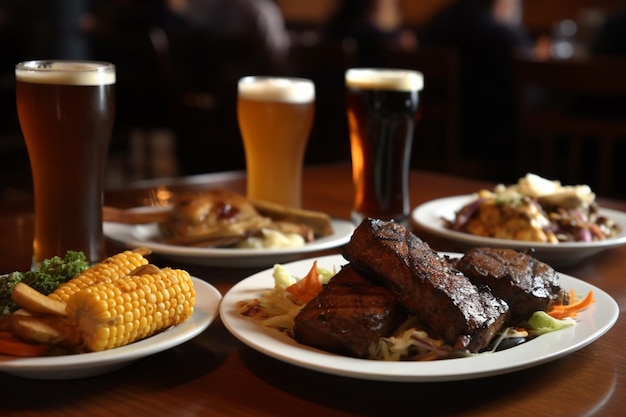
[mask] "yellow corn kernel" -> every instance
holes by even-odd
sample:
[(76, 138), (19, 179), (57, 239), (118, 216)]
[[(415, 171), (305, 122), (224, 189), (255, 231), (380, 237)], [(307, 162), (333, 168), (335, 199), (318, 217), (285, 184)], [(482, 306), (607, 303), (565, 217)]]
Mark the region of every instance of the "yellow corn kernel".
[(101, 351), (125, 345), (152, 335), (184, 321), (192, 315), (195, 302), (195, 292), (190, 275), (184, 270), (162, 268), (158, 272), (135, 276), (129, 276), (110, 282), (96, 284), (86, 288), (75, 294), (68, 300), (67, 311), (70, 322), (76, 325), (82, 335), (86, 348), (91, 351)]
[(134, 251), (125, 251), (112, 256), (93, 266), (69, 281), (58, 286), (56, 290), (49, 295), (50, 297), (58, 300), (67, 302), (72, 295), (83, 288), (102, 282), (110, 282), (129, 275), (132, 271), (141, 266), (148, 264), (148, 260), (142, 255), (150, 252), (142, 248)]

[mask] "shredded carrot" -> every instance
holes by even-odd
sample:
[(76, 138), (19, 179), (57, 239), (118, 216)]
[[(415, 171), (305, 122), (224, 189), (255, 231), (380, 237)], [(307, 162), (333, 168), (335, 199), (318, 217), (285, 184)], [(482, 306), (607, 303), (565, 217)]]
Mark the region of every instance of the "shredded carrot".
[(547, 313), (554, 318), (559, 319), (563, 319), (569, 317), (575, 318), (579, 312), (583, 310), (595, 302), (593, 295), (593, 291), (589, 291), (585, 298), (580, 300), (576, 300), (576, 295), (573, 289), (570, 292), (570, 304), (565, 305), (561, 304), (553, 304)]
[(307, 303), (318, 295), (322, 288), (323, 287), (320, 279), (320, 275), (317, 269), (317, 261), (314, 261), (312, 267), (309, 271), (306, 276), (299, 280), (295, 283), (286, 288), (288, 292), (297, 298), (303, 303)]
[(49, 346), (41, 344), (35, 344), (26, 342), (19, 339), (12, 334), (7, 332), (0, 332), (0, 354), (5, 354), (13, 356), (30, 357), (45, 355), (49, 350)]

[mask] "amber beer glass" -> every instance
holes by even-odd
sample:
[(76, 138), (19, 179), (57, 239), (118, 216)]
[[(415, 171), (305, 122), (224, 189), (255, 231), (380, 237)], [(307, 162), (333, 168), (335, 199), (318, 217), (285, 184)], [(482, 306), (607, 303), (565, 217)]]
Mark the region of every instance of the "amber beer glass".
[(33, 260), (34, 265), (51, 256), (64, 256), (67, 250), (83, 251), (90, 263), (99, 262), (105, 256), (102, 220), (103, 188), (104, 171), (115, 111), (114, 89), (116, 77), (114, 64), (86, 61), (28, 61), (16, 65), (16, 96), (19, 121), (28, 151), (33, 178), (35, 213), (34, 255)]
[(245, 150), (247, 181), (247, 196), (252, 200), (267, 201), (294, 207), (301, 207), (301, 192), (302, 170), (305, 151), (314, 117), (314, 109), (315, 91), (313, 82), (307, 79), (266, 77), (251, 76), (242, 78), (238, 84), (238, 102), (237, 109), (239, 126)]
[(409, 193), (409, 169), (414, 130), (417, 116), (419, 91), (423, 88), (423, 76), (419, 72), (407, 70), (353, 68), (346, 71), (347, 105), (355, 196), (352, 219), (357, 224), (367, 217), (407, 223), (410, 208)]

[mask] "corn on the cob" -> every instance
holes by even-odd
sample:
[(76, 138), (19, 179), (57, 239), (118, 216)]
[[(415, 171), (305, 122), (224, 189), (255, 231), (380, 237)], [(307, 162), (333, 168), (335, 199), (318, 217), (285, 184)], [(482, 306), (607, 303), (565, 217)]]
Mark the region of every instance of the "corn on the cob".
[(82, 290), (69, 298), (67, 306), (68, 319), (78, 327), (87, 349), (93, 351), (100, 351), (128, 344), (152, 335), (180, 323), (192, 315), (195, 302), (195, 292), (191, 278), (186, 271), (168, 268), (162, 268), (159, 272), (122, 278), (112, 282), (96, 284)]
[(69, 281), (60, 285), (48, 296), (54, 299), (67, 302), (70, 297), (81, 289), (101, 282), (110, 282), (129, 275), (132, 271), (141, 266), (148, 264), (148, 260), (142, 255), (149, 253), (149, 250), (142, 249), (131, 251), (125, 251), (112, 256), (93, 266)]

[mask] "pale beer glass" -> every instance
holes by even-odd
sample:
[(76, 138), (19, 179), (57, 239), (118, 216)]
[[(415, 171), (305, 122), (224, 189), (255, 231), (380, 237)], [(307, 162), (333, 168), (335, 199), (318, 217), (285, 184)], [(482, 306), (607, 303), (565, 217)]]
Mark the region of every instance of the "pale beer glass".
[(53, 256), (64, 256), (67, 250), (84, 251), (88, 262), (95, 263), (105, 258), (102, 218), (104, 172), (115, 112), (115, 67), (110, 63), (87, 61), (43, 60), (18, 63), (16, 67), (16, 94), (18, 117), (29, 155), (33, 179), (35, 214), (35, 225), (33, 249), (33, 265)]
[(409, 173), (413, 135), (418, 114), (419, 91), (423, 88), (423, 75), (415, 70), (354, 68), (347, 71), (345, 77), (347, 92), (347, 112), (349, 128), (352, 163), (353, 182), (355, 187), (355, 195), (352, 217), (353, 222), (357, 224), (368, 217), (407, 224), (410, 212), (409, 187)]
[(293, 207), (301, 207), (302, 195), (301, 187), (304, 156), (314, 117), (315, 91), (313, 82), (307, 79), (251, 76), (242, 78), (238, 84), (238, 101), (237, 110), (239, 126), (245, 150), (247, 181), (247, 197), (252, 200), (266, 201)]

